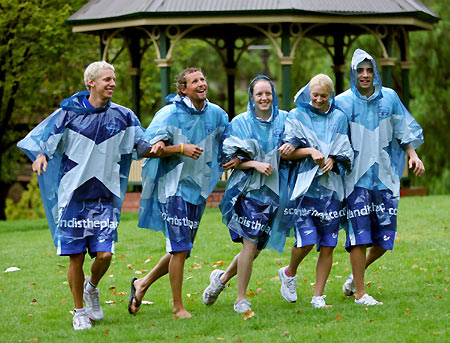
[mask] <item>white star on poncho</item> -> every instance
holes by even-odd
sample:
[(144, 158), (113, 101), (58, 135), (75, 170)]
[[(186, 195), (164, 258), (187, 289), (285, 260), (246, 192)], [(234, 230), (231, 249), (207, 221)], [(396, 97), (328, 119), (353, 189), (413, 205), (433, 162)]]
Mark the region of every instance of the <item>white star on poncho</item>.
[(94, 177), (104, 184), (107, 189), (112, 192), (115, 196), (120, 197), (120, 191), (119, 162), (121, 157), (119, 149), (120, 143), (126, 131), (122, 131), (117, 134), (98, 144), (91, 139), (72, 130), (67, 129), (67, 136), (62, 139), (72, 143), (67, 146), (65, 153), (69, 159), (78, 164), (65, 174), (61, 180), (58, 191), (58, 204), (59, 208), (64, 208), (70, 200), (75, 190), (86, 182)]
[(396, 173), (392, 169), (390, 156), (386, 150), (392, 140), (393, 130), (390, 120), (387, 118), (380, 121), (378, 126), (374, 131), (370, 130), (358, 123), (350, 122), (350, 129), (353, 149), (359, 153), (354, 162), (354, 166), (352, 171), (346, 178), (346, 195), (351, 194), (356, 184), (365, 173), (376, 163), (379, 165), (379, 173), (378, 177), (381, 182), (396, 195), (398, 192), (399, 179)]

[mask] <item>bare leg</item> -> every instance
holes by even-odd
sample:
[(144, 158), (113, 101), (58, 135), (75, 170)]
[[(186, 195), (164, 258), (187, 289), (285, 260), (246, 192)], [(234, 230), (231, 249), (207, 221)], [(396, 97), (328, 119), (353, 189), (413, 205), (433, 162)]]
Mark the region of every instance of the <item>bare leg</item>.
[(372, 246), (369, 250), (366, 256), (366, 262), (365, 267), (366, 269), (374, 262), (379, 258), (384, 255), (384, 254), (387, 250), (379, 246)]
[(90, 282), (95, 285), (98, 285), (99, 282), (108, 269), (110, 265), (112, 256), (112, 253), (108, 252), (97, 252), (97, 255), (91, 267), (91, 273)]
[(364, 283), (364, 279), (366, 260), (366, 245), (358, 245), (351, 248), (350, 254), (350, 260), (352, 268), (353, 278), (356, 290), (355, 297), (358, 301), (366, 292)]
[[(146, 292), (151, 285), (157, 280), (168, 273), (169, 263), (171, 259), (172, 255), (168, 253), (162, 257), (157, 264), (147, 275), (142, 278), (138, 279), (134, 281), (134, 286), (136, 290), (136, 298), (140, 301), (142, 300)], [(134, 299), (130, 308), (132, 312), (137, 312), (140, 308), (135, 306), (135, 302)]]
[(83, 292), (84, 278), (83, 265), (85, 257), (85, 253), (80, 253), (69, 256), (68, 279), (69, 285), (73, 296), (75, 309), (79, 309), (83, 308)]
[(314, 292), (314, 296), (319, 296), (323, 295), (323, 292), (332, 266), (333, 252), (334, 247), (326, 247), (324, 246), (320, 248), (320, 252), (318, 261), (316, 265), (316, 287)]
[(182, 286), (184, 269), (184, 265), (187, 255), (187, 251), (182, 252), (174, 252), (170, 260), (169, 267), (169, 274), (170, 282), (172, 290), (173, 302), (173, 314), (174, 318), (188, 318), (192, 317), (190, 313), (185, 310), (182, 300)]
[(255, 257), (257, 244), (249, 241), (244, 238), (241, 252), (239, 253), (239, 257), (237, 263), (238, 287), (238, 293), (236, 301), (237, 302), (246, 298), (246, 292), (251, 275), (252, 271), (253, 261)]
[(314, 245), (309, 245), (307, 246), (301, 247), (297, 247), (293, 246), (291, 252), (290, 262), (288, 267), (288, 271), (291, 276), (295, 276), (299, 265), (312, 249)]
[[(227, 283), (229, 280), (237, 274), (237, 267), (240, 254), (239, 252), (233, 259), (231, 263), (223, 274), (221, 275), (220, 280), (223, 284)], [(255, 260), (259, 254), (260, 254), (261, 250), (256, 250), (254, 257)]]

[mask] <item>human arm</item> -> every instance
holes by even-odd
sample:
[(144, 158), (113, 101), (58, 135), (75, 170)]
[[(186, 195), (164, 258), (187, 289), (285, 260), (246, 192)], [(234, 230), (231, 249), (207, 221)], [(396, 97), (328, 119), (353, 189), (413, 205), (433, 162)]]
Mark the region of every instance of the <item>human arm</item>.
[(39, 154), (35, 160), (32, 165), (32, 170), (38, 174), (36, 175), (41, 175), (46, 172), (47, 168), (47, 159), (45, 155)]
[(247, 161), (240, 163), (240, 165), (235, 169), (242, 169), (240, 170), (248, 169), (252, 169), (252, 168), (264, 175), (269, 176), (273, 173), (274, 169), (274, 167), (270, 164), (269, 163), (252, 160), (248, 161)]
[(411, 143), (406, 146), (404, 150), (408, 154), (409, 158), (409, 162), (408, 163), (409, 169), (412, 169), (414, 166), (413, 172), (416, 176), (420, 176), (424, 173), (425, 169), (423, 162), (421, 161), (416, 152), (412, 144), (413, 143)]
[(325, 157), (321, 152), (316, 149), (311, 147), (306, 147), (308, 148), (299, 148), (293, 151), (291, 154), (287, 155), (282, 155), (282, 159), (293, 160), (305, 158), (305, 157), (309, 156), (313, 159), (314, 163), (315, 163), (323, 167), (323, 166), (325, 162)]
[(159, 141), (153, 145), (147, 152), (142, 155), (142, 157), (159, 158), (169, 157), (174, 155), (179, 154), (192, 158), (196, 160), (202, 155), (203, 149), (193, 144), (182, 144), (168, 145), (167, 147), (163, 141)]

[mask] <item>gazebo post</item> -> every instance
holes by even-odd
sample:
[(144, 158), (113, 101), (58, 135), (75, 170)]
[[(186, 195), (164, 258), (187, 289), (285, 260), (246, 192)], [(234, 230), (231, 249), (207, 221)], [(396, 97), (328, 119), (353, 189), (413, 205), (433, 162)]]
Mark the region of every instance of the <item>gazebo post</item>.
[(140, 91), (140, 79), (141, 69), (140, 71), (141, 61), (142, 57), (140, 47), (140, 38), (136, 35), (129, 35), (129, 41), (128, 45), (131, 61), (131, 66), (129, 69), (129, 73), (131, 77), (132, 97), (132, 108), (135, 114), (140, 118), (140, 100), (141, 96)]
[(165, 31), (165, 27), (161, 27), (159, 42), (159, 47), (161, 59), (157, 60), (157, 64), (160, 69), (161, 81), (161, 106), (165, 106), (166, 102), (165, 98), (170, 94), (170, 61), (166, 58), (170, 45), (170, 40), (167, 36)]
[(334, 35), (334, 53), (333, 60), (334, 64), (335, 82), (335, 94), (338, 95), (344, 91), (344, 80), (346, 65), (345, 67), (344, 46), (344, 35), (340, 32), (335, 34)]
[(280, 62), (282, 70), (282, 109), (289, 111), (292, 107), (291, 102), (292, 102), (291, 95), (291, 66), (293, 63), (293, 59), (290, 55), (290, 39), (289, 26), (286, 24), (282, 24), (282, 35), (281, 39), (282, 47), (281, 45), (283, 56)]
[(228, 112), (229, 118), (232, 119), (235, 115), (235, 86), (236, 64), (234, 54), (235, 37), (231, 35), (227, 35), (225, 39), (226, 57), (226, 63), (225, 67), (227, 76), (227, 84)]
[(393, 67), (395, 64), (396, 59), (392, 58), (393, 50), (392, 48), (393, 42), (392, 38), (393, 34), (393, 30), (391, 26), (388, 26), (386, 37), (383, 38), (383, 43), (386, 49), (387, 54), (389, 58), (384, 58), (380, 60), (380, 64), (382, 67), (382, 75), (383, 79), (382, 80), (383, 86), (389, 87), (393, 87), (393, 81), (392, 77), (393, 71)]

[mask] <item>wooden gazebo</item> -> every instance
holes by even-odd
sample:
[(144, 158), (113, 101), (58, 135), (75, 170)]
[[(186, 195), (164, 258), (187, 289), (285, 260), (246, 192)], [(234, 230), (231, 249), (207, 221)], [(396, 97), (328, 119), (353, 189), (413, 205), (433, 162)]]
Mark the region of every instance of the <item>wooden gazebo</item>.
[[(277, 1), (231, 0), (188, 1), (184, 0), (92, 0), (66, 20), (73, 27), (73, 31), (98, 35), (100, 39), (101, 58), (107, 60), (110, 44), (114, 38), (121, 37), (131, 56), (130, 71), (132, 81), (133, 109), (139, 116), (141, 63), (146, 48), (154, 45), (157, 57), (155, 61), (161, 72), (161, 103), (169, 92), (170, 68), (175, 45), (183, 38), (195, 38), (205, 40), (215, 48), (223, 61), (228, 83), (228, 114), (233, 117), (235, 100), (234, 95), (235, 75), (241, 53), (256, 41), (267, 38), (275, 48), (282, 71), (282, 108), (291, 109), (291, 68), (297, 46), (303, 44), (305, 37), (321, 44), (331, 56), (333, 61), (337, 94), (343, 91), (344, 72), (348, 67), (346, 60), (351, 45), (359, 35), (368, 34), (374, 36), (383, 55), (377, 56), (377, 63), (382, 67), (383, 85), (392, 86), (392, 68), (398, 63), (402, 71), (403, 102), (408, 105), (409, 99), (409, 69), (413, 66), (409, 56), (409, 32), (417, 30), (431, 30), (439, 17), (418, 0), (342, 0), (338, 1), (322, 0), (281, 0)], [(394, 56), (394, 43), (398, 45), (401, 56)], [(244, 42), (240, 47), (235, 46), (238, 39)]]

